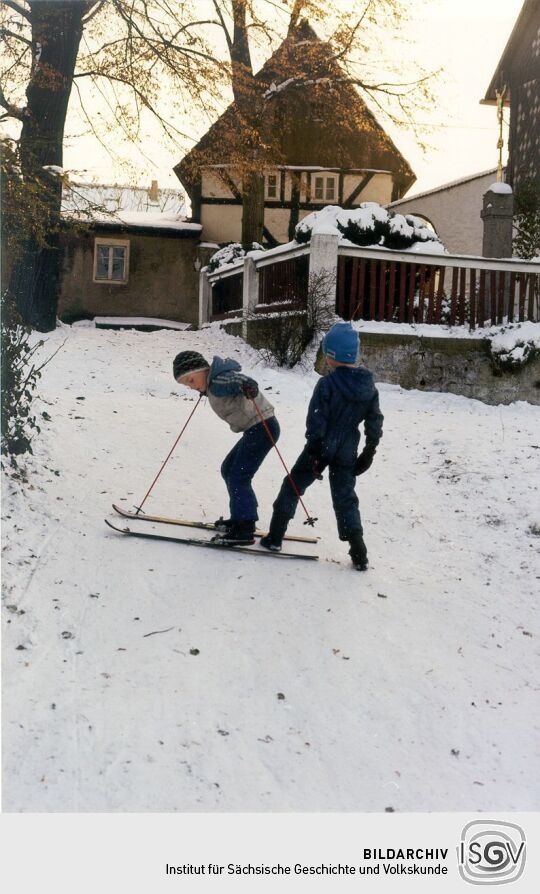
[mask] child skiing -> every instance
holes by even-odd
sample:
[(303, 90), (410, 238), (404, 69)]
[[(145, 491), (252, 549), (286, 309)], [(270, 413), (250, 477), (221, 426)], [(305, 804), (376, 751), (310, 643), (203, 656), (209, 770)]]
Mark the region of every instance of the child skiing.
[[(336, 323), (324, 337), (322, 346), (330, 372), (317, 383), (310, 402), (307, 416), (306, 444), (291, 471), (291, 476), (301, 496), (316, 479), (321, 479), (323, 470), (328, 466), (330, 487), (340, 540), (349, 541), (351, 561), (357, 570), (364, 570), (369, 566), (355, 489), (356, 476), (365, 472), (370, 467), (382, 433), (383, 417), (379, 408), (379, 397), (370, 371), (358, 365), (360, 338), (349, 323)], [(268, 534), (259, 542), (269, 550), (280, 551), (283, 538), (289, 522), (296, 512), (298, 497), (286, 476), (273, 507), (273, 514)], [(362, 454), (356, 456), (360, 438), (359, 425), (364, 422), (366, 442)]]
[(242, 432), (242, 437), (225, 458), (221, 467), (221, 474), (227, 487), (230, 503), (230, 519), (219, 519), (215, 525), (224, 532), (215, 536), (212, 540), (225, 546), (254, 544), (255, 523), (258, 518), (256, 498), (251, 481), (273, 445), (261, 420), (265, 421), (275, 443), (279, 438), (280, 428), (274, 413), (274, 408), (260, 392), (256, 381), (241, 373), (241, 368), (236, 360), (215, 356), (210, 365), (200, 353), (193, 351), (183, 351), (176, 356), (173, 363), (173, 373), (176, 381), (207, 396), (211, 407), (218, 416), (228, 423), (233, 432)]

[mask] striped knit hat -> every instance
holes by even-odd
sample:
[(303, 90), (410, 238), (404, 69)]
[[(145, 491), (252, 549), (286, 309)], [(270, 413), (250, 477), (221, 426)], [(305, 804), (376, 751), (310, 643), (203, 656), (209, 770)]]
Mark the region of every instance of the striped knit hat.
[(174, 358), (173, 365), (173, 375), (176, 380), (192, 372), (208, 369), (210, 365), (201, 354), (195, 351), (182, 351)]

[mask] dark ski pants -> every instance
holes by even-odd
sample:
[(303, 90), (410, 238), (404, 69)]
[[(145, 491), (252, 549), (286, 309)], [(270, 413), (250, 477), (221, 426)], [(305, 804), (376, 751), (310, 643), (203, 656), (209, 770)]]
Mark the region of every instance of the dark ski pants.
[[(356, 448), (353, 453), (348, 450), (345, 456), (332, 459), (328, 465), (330, 489), (340, 540), (348, 540), (353, 531), (362, 529), (358, 498), (355, 492), (356, 476), (354, 470), (356, 455)], [(307, 449), (305, 447), (290, 472), (300, 494), (303, 495), (307, 489), (316, 479)], [(285, 476), (278, 496), (273, 504), (274, 514), (278, 513), (290, 519), (294, 516), (298, 503), (298, 498), (291, 485), (289, 478)]]
[[(233, 521), (256, 521), (258, 517), (257, 509), (258, 503), (252, 487), (252, 479), (272, 447), (267, 431), (261, 422), (251, 427), (245, 431), (240, 439), (226, 457), (221, 467), (221, 474), (225, 482), (229, 494), (230, 508), (230, 516)], [(279, 439), (280, 427), (275, 417), (271, 417), (265, 422), (275, 442)]]

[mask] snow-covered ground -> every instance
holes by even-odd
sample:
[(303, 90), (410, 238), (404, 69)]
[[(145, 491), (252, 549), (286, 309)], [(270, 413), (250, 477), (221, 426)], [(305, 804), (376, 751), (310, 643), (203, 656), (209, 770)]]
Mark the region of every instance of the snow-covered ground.
[[(407, 392), (395, 386), (379, 386), (386, 431), (374, 465), (357, 483), (371, 564), (367, 573), (353, 572), (335, 530), (327, 481), (318, 483), (305, 495), (309, 510), (318, 517), (318, 564), (248, 556), (124, 538), (103, 525), (113, 500), (128, 508), (140, 501), (194, 404), (195, 394), (176, 387), (170, 369), (176, 351), (189, 348), (238, 358), (275, 402), (282, 427), (281, 450), (290, 462), (302, 446), (306, 405), (317, 377), (314, 372), (276, 371), (263, 366), (249, 347), (213, 327), (201, 332), (106, 331), (82, 325), (62, 327), (44, 339), (47, 354), (66, 342), (42, 375), (40, 411), (49, 413), (25, 482), (5, 482), (3, 637), (3, 808), (7, 811), (403, 811), (538, 809), (538, 639), (540, 409), (524, 403), (495, 407), (451, 395)], [(237, 437), (202, 403), (145, 508), (150, 512), (211, 520), (227, 511), (226, 493), (219, 475), (219, 463)], [(268, 458), (255, 481), (264, 527), (283, 472), (275, 453)], [(299, 514), (291, 529), (307, 533)]]

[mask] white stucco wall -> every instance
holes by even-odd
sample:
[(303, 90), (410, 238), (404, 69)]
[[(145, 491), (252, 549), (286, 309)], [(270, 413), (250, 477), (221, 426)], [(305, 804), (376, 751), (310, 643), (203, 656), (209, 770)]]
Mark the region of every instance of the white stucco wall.
[[(392, 187), (393, 183), (391, 174), (383, 172), (374, 175), (355, 200), (354, 204), (355, 206), (367, 201), (376, 202), (384, 205), (391, 201), (392, 193)], [(364, 175), (352, 174), (346, 174), (344, 177), (344, 200), (346, 200), (361, 180)]]
[[(242, 210), (241, 206), (232, 204), (206, 204), (204, 198), (233, 200), (234, 195), (229, 185), (220, 174), (218, 169), (209, 167), (202, 171), (201, 222), (203, 226), (202, 240), (219, 242), (236, 241), (241, 240), (241, 230)], [(375, 173), (356, 199), (354, 205), (369, 201), (377, 202), (382, 205), (389, 202), (392, 192), (392, 175), (387, 172)], [(283, 244), (289, 240), (289, 227), (290, 209), (272, 208), (265, 207), (264, 223), (277, 241)], [(363, 172), (344, 175), (344, 199), (348, 197), (365, 176)], [(280, 174), (284, 185), (284, 201), (290, 201), (292, 194), (293, 172), (289, 170), (281, 170)], [(308, 201), (308, 179), (312, 173), (303, 171), (300, 180), (300, 202)], [(299, 210), (299, 220), (313, 212), (311, 208)], [(227, 169), (240, 190), (240, 178)], [(320, 201), (320, 208), (324, 207), (328, 202)]]
[(410, 199), (406, 197), (387, 206), (395, 212), (417, 214), (426, 218), (432, 223), (442, 242), (450, 253), (459, 254), (482, 255), (483, 224), (480, 216), (483, 196), (497, 176), (494, 169), (472, 179), (452, 184)]
[(241, 236), (241, 229), (242, 209), (242, 205), (203, 205), (201, 209), (202, 237), (203, 241), (209, 241), (219, 243), (239, 240)]

